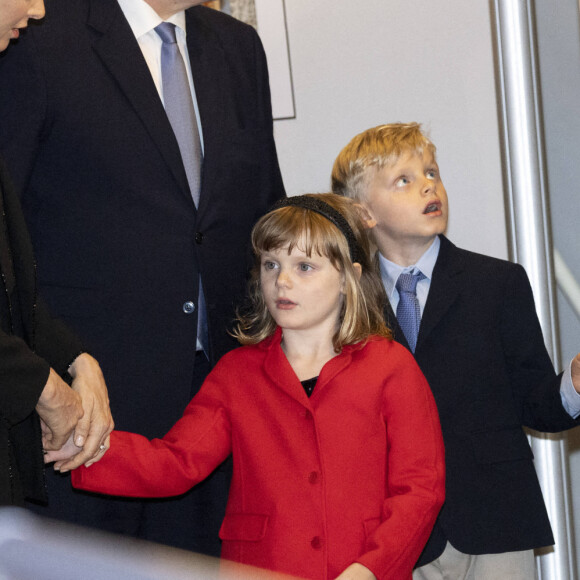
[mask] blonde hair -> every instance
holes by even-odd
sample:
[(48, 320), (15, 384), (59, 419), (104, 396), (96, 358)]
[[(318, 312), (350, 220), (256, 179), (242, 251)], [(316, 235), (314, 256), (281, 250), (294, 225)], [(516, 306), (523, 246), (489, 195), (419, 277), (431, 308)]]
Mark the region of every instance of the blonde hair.
[(263, 296), (260, 283), (261, 253), (286, 248), (289, 254), (299, 243), (301, 250), (310, 256), (313, 252), (328, 258), (332, 264), (344, 277), (345, 294), (341, 311), (339, 327), (333, 338), (334, 351), (340, 352), (343, 346), (366, 341), (370, 335), (377, 335), (392, 339), (392, 334), (383, 321), (383, 310), (386, 298), (382, 283), (371, 262), (368, 240), (358, 207), (352, 200), (331, 193), (321, 194), (308, 194), (303, 197), (317, 199), (329, 205), (346, 219), (358, 244), (358, 258), (362, 271), (360, 279), (352, 261), (348, 242), (343, 231), (325, 216), (311, 209), (294, 205), (274, 209), (260, 219), (254, 227), (251, 237), (255, 260), (249, 285), (249, 303), (242, 313), (238, 312), (236, 327), (232, 334), (243, 344), (255, 344), (273, 334), (276, 328), (276, 323), (267, 308)]
[(421, 129), (421, 125), (417, 123), (394, 123), (379, 126), (366, 130), (353, 138), (340, 152), (334, 163), (331, 178), (332, 191), (336, 194), (365, 201), (370, 180), (377, 171), (396, 162), (404, 154), (410, 152), (421, 155), (424, 151), (428, 151), (435, 156), (436, 147), (424, 134)]

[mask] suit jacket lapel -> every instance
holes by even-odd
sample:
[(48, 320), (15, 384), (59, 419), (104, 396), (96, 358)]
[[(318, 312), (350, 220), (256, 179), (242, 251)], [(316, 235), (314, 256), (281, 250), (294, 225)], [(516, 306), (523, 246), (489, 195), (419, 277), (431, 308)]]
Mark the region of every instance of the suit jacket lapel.
[(218, 161), (221, 157), (220, 151), (223, 145), (224, 133), (223, 127), (226, 114), (224, 106), (224, 72), (226, 68), (225, 57), (221, 43), (216, 33), (206, 25), (203, 19), (203, 8), (195, 7), (186, 11), (187, 40), (188, 50), (203, 133), (204, 153), (199, 209), (201, 213), (211, 200), (208, 194), (219, 167)]
[(428, 296), (421, 322), (417, 343), (416, 351), (420, 350), (422, 344), (444, 316), (456, 299), (461, 289), (458, 276), (463, 269), (462, 261), (456, 247), (444, 236), (440, 236), (441, 244), (438, 258), (435, 266)]
[(140, 118), (182, 190), (191, 199), (179, 148), (147, 65), (131, 29), (116, 1), (112, 0), (91, 0), (91, 7), (88, 21), (88, 25), (99, 33), (93, 45), (95, 50)]

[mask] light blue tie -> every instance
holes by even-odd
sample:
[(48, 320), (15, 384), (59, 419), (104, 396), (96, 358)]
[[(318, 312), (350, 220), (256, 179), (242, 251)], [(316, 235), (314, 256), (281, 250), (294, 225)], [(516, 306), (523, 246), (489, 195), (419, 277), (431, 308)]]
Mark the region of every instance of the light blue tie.
[(399, 293), (399, 301), (396, 314), (399, 324), (406, 338), (410, 348), (414, 354), (415, 351), (418, 333), (421, 319), (419, 302), (416, 295), (416, 289), (417, 283), (426, 277), (419, 271), (415, 273), (401, 273), (396, 283), (396, 287)]
[(200, 139), (186, 67), (176, 41), (175, 25), (168, 22), (163, 22), (154, 29), (162, 40), (161, 61), (162, 84), (164, 105), (167, 115), (178, 143), (192, 197), (197, 208), (199, 202), (202, 160), (202, 152)]
[[(195, 206), (199, 206), (202, 161), (203, 157), (199, 132), (186, 67), (178, 47), (176, 37), (175, 25), (168, 22), (163, 22), (154, 29), (162, 40), (161, 59), (162, 89), (165, 110), (178, 143), (190, 190)], [(197, 335), (205, 353), (209, 359), (207, 317), (206, 306), (200, 277), (197, 313)]]

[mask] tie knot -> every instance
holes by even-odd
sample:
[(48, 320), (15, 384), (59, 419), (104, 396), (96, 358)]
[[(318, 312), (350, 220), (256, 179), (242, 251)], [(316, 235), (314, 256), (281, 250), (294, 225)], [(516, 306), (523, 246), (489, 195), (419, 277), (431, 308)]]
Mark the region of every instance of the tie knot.
[(177, 42), (176, 37), (175, 24), (167, 22), (163, 22), (154, 28), (156, 32), (162, 40), (163, 43), (170, 44), (174, 44)]
[(416, 293), (416, 289), (417, 283), (421, 280), (425, 278), (424, 273), (418, 271), (414, 273), (401, 273), (396, 283), (396, 289), (400, 292), (410, 292), (414, 294)]

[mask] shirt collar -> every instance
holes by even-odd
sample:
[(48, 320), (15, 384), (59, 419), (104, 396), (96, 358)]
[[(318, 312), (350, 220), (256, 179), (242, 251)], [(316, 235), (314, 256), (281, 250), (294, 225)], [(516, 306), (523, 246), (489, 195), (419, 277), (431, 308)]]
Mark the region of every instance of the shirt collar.
[(390, 261), (379, 252), (379, 260), (381, 277), (388, 297), (391, 299), (394, 291), (396, 282), (400, 274), (404, 272), (413, 272), (418, 269), (430, 282), (438, 255), (440, 247), (440, 238), (437, 236), (431, 245), (414, 265), (403, 267), (395, 263)]
[[(137, 40), (148, 33), (163, 21), (159, 15), (155, 11), (145, 0), (117, 0)], [(185, 12), (181, 11), (170, 17), (167, 21), (174, 24), (185, 32)]]

